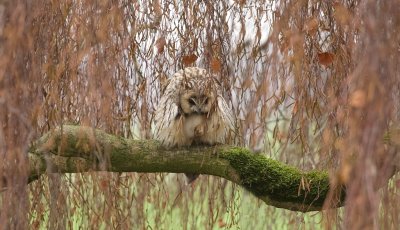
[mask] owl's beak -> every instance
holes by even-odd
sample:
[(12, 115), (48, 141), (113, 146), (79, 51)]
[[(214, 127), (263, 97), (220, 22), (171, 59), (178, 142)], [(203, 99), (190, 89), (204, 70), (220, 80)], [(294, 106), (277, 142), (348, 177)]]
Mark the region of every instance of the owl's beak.
[(194, 108), (194, 109), (196, 113), (200, 113), (200, 110), (198, 106), (196, 105)]

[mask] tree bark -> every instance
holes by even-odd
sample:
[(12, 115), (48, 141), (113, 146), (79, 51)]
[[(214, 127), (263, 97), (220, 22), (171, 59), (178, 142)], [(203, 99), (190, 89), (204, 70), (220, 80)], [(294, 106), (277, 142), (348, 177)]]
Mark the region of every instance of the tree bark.
[[(267, 204), (280, 208), (304, 212), (324, 209), (324, 202), (330, 191), (329, 174), (325, 171), (313, 171), (305, 172), (282, 163), (251, 152), (244, 148), (223, 145), (209, 146), (197, 146), (188, 148), (172, 149), (163, 148), (156, 140), (138, 140), (128, 139), (108, 134), (103, 131), (88, 127), (68, 125), (54, 130), (46, 134), (30, 147), (29, 154), (29, 183), (35, 180), (45, 173), (77, 173), (90, 171), (133, 172), (151, 173), (158, 172), (205, 174), (222, 177), (243, 187)], [(339, 195), (336, 203), (331, 208), (342, 206), (344, 202), (345, 194), (344, 186), (336, 189)]]

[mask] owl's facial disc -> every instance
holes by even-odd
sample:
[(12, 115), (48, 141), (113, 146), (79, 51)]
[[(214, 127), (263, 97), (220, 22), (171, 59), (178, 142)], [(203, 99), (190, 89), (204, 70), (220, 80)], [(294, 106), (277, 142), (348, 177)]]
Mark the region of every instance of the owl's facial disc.
[(193, 114), (191, 113), (198, 114), (208, 114), (211, 109), (212, 99), (213, 101), (212, 95), (208, 96), (203, 94), (190, 93), (192, 94), (187, 94), (182, 97), (181, 100), (181, 107), (184, 113), (187, 114)]
[(188, 103), (189, 103), (191, 108), (194, 113), (199, 113), (199, 114), (203, 113), (207, 113), (208, 111), (207, 105), (208, 103), (208, 97), (204, 95), (199, 95), (201, 96), (193, 96), (188, 99)]

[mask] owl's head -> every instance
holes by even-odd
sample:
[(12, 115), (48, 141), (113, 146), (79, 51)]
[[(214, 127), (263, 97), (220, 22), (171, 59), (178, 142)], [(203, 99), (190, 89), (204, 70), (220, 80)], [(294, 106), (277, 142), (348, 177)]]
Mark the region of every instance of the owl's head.
[(184, 114), (188, 115), (193, 114), (209, 114), (215, 106), (216, 102), (216, 82), (204, 69), (200, 69), (195, 67), (185, 68), (181, 73), (183, 77), (182, 81), (183, 85), (182, 89), (180, 93), (179, 100), (180, 107)]

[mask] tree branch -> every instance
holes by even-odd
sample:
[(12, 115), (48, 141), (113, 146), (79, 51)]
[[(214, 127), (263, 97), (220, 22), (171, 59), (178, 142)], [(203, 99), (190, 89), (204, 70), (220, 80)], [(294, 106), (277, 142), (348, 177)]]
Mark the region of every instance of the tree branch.
[[(142, 172), (149, 173), (160, 172), (183, 173), (198, 173), (222, 177), (242, 186), (267, 204), (281, 208), (303, 212), (321, 210), (330, 188), (328, 173), (323, 171), (316, 171), (304, 172), (298, 169), (260, 155), (252, 153), (248, 149), (223, 145), (213, 146), (200, 146), (187, 149), (164, 149), (158, 142), (151, 140), (140, 141), (111, 135), (99, 130), (88, 127), (76, 126), (64, 126), (44, 135), (29, 150), (29, 182), (38, 179), (43, 173), (76, 173), (90, 171), (130, 172)], [(341, 194), (336, 206), (343, 205), (345, 191), (341, 189)]]

